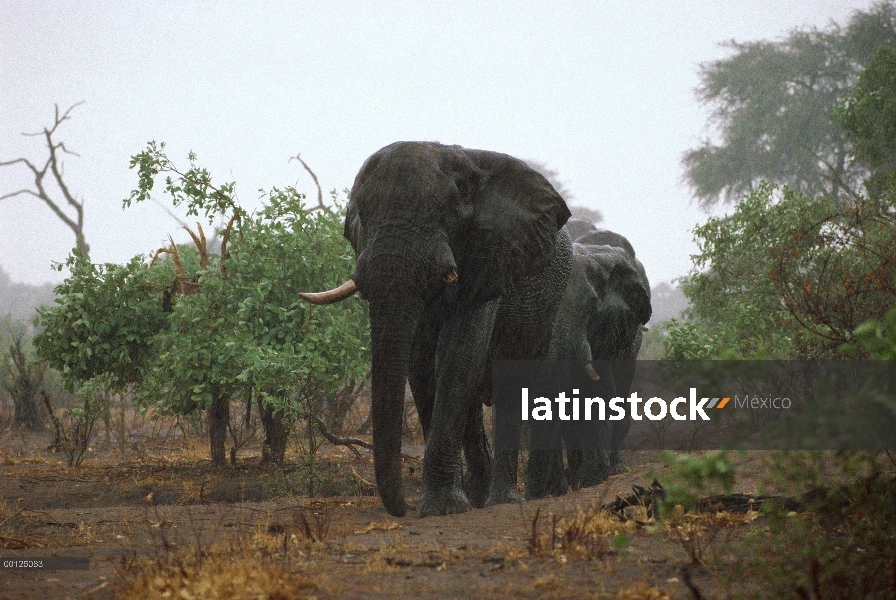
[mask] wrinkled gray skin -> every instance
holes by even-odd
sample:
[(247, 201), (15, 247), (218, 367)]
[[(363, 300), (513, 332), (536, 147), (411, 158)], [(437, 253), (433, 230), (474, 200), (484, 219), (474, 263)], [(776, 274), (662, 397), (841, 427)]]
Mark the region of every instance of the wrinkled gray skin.
[[(635, 359), (640, 349), (644, 325), (651, 317), (650, 290), (644, 269), (627, 239), (613, 231), (593, 230), (579, 236), (574, 244), (571, 273), (553, 328), (550, 357), (561, 360), (592, 361), (613, 361), (591, 363), (600, 377), (596, 383), (584, 374), (576, 374), (581, 396), (610, 398), (629, 395), (635, 369)], [(530, 434), (530, 457), (526, 493), (530, 499), (567, 492), (567, 481), (574, 488), (596, 485), (622, 468), (620, 454), (621, 446), (631, 421), (554, 421), (535, 424)], [(564, 475), (561, 437), (566, 446), (568, 467)], [(571, 221), (571, 230), (580, 225)]]
[[(362, 298), (369, 302), (372, 352), (372, 417), (375, 471), (378, 489), (387, 511), (396, 517), (406, 514), (400, 458), (405, 380), (409, 380), (426, 440), (422, 477), (422, 492), (417, 507), (418, 516), (457, 513), (485, 504), (490, 491), (495, 502), (515, 499), (515, 471), (511, 478), (505, 465), (517, 456), (497, 456), (493, 481), (489, 448), (482, 422), (482, 405), (490, 398), (490, 362), (492, 358), (537, 359), (547, 356), (553, 320), (569, 273), (570, 241), (562, 227), (570, 216), (566, 204), (546, 179), (521, 161), (504, 154), (424, 142), (399, 142), (379, 150), (364, 163), (354, 182), (346, 215), (345, 234), (356, 253), (356, 268), (352, 277)], [(495, 429), (498, 439), (514, 435), (506, 426)], [(467, 478), (462, 477), (462, 449), (468, 466)], [(449, 283), (454, 269), (459, 279)]]

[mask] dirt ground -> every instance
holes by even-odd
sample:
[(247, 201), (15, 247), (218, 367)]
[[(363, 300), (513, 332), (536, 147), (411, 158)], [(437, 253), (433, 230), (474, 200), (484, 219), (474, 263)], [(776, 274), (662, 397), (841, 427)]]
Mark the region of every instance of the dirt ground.
[[(238, 565), (249, 573), (243, 585), (250, 586), (253, 572), (268, 587), (280, 576), (289, 578), (288, 593), (266, 593), (256, 597), (383, 598), (722, 598), (750, 588), (751, 582), (733, 568), (744, 564), (746, 556), (739, 542), (751, 531), (763, 527), (764, 517), (734, 518), (700, 542), (703, 564), (695, 564), (678, 534), (624, 521), (596, 508), (630, 491), (633, 484), (648, 485), (650, 474), (663, 468), (655, 452), (629, 452), (627, 458), (628, 471), (602, 484), (561, 497), (476, 510), (459, 516), (390, 518), (372, 492), (372, 461), (365, 451), (359, 458), (343, 447), (324, 447), (316, 469), (323, 474), (316, 498), (298, 497), (290, 483), (302, 471), (298, 459), (289, 460), (285, 470), (258, 468), (258, 453), (242, 452), (236, 468), (213, 472), (203, 455), (204, 446), (131, 455), (125, 459), (112, 448), (100, 449), (100, 444), (80, 468), (66, 468), (61, 456), (40, 450), (42, 440), (0, 438), (0, 557), (9, 558), (52, 556), (89, 556), (89, 571), (0, 571), (0, 598), (111, 598), (134, 594), (141, 585), (158, 588), (140, 597), (163, 597), (165, 573), (218, 568), (234, 578)], [(597, 534), (584, 546), (563, 543), (563, 526), (577, 516), (588, 515)], [(737, 492), (756, 492), (762, 456), (738, 457), (741, 466)], [(419, 491), (421, 446), (406, 447), (407, 494), (412, 505)], [(183, 591), (180, 598), (202, 597)]]

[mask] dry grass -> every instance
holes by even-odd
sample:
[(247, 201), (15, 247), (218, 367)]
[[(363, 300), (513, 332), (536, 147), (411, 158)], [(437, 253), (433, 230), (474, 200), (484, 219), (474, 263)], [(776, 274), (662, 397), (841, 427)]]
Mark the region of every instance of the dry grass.
[(529, 543), (529, 553), (533, 555), (547, 553), (561, 554), (567, 556), (588, 559), (602, 559), (613, 552), (612, 543), (617, 536), (626, 536), (638, 530), (638, 524), (633, 521), (622, 521), (612, 513), (594, 505), (584, 510), (580, 508), (573, 515), (561, 516), (552, 514), (544, 515), (538, 509), (532, 519)]
[(669, 600), (671, 596), (667, 593), (656, 589), (643, 582), (640, 582), (632, 586), (620, 590), (617, 595), (617, 600)]
[(102, 542), (105, 529), (82, 521), (78, 523), (57, 521), (44, 511), (33, 511), (23, 507), (14, 510), (0, 499), (0, 549), (21, 550), (35, 548), (65, 548), (83, 546)]
[(2, 524), (6, 519), (12, 515), (14, 511), (13, 512), (1, 496), (0, 498), (0, 524)]
[(330, 596), (333, 590), (331, 585), (322, 575), (309, 573), (301, 574), (291, 573), (279, 566), (271, 557), (246, 545), (242, 548), (222, 547), (204, 553), (192, 552), (171, 557), (139, 568), (129, 583), (117, 597), (123, 600), (152, 599), (162, 598), (222, 600), (285, 599)]
[(751, 523), (762, 514), (757, 511), (750, 511), (746, 513), (735, 513), (724, 511), (712, 513), (693, 513), (679, 514), (669, 521), (663, 524), (663, 528), (669, 537), (679, 543), (693, 563), (705, 563), (709, 554), (713, 553), (719, 534), (723, 531)]

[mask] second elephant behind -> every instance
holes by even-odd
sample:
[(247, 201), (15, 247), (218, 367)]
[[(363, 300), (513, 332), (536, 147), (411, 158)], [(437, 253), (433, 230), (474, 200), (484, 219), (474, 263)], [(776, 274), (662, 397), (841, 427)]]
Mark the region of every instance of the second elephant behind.
[[(574, 244), (570, 276), (553, 328), (550, 357), (557, 360), (592, 361), (597, 381), (585, 378), (582, 385), (590, 387), (590, 393), (608, 398), (629, 395), (635, 371), (635, 361), (641, 346), (644, 327), (651, 317), (650, 288), (644, 269), (627, 238), (610, 231), (592, 230), (579, 237)], [(566, 493), (568, 486), (577, 488), (595, 485), (622, 468), (620, 450), (631, 421), (547, 421), (536, 424), (530, 430), (530, 452), (526, 492), (528, 499)], [(565, 444), (568, 464), (564, 470), (562, 451)]]

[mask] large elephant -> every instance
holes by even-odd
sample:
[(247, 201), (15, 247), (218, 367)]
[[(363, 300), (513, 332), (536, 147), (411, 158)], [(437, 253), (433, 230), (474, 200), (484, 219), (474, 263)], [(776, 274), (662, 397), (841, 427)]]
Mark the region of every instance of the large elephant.
[[(518, 159), (499, 153), (424, 142), (397, 142), (368, 157), (354, 181), (347, 209), (344, 232), (356, 254), (356, 266), (350, 281), (333, 291), (302, 295), (307, 300), (321, 304), (342, 300), (356, 291), (369, 302), (372, 351), (372, 416), (375, 471), (379, 493), (388, 512), (399, 517), (406, 513), (400, 457), (405, 380), (409, 380), (426, 440), (422, 476), (422, 492), (416, 508), (419, 516), (461, 512), (485, 504), (490, 492), (495, 503), (515, 496), (515, 474), (506, 467), (516, 456), (500, 456), (493, 475), (489, 447), (482, 423), (482, 404), (490, 398), (490, 362), (493, 358), (538, 359), (547, 356), (553, 320), (569, 273), (571, 242), (562, 227), (571, 215), (563, 199), (545, 178)], [(495, 443), (514, 434), (511, 428), (497, 426)], [(469, 471), (463, 485), (462, 449)]]
[[(644, 269), (627, 239), (614, 232), (595, 230), (580, 236), (574, 244), (571, 274), (554, 324), (550, 355), (553, 359), (571, 361), (593, 361), (589, 376), (584, 372), (573, 375), (583, 395), (608, 398), (629, 396), (635, 370), (635, 360), (640, 349), (644, 325), (651, 317), (650, 290)], [(594, 485), (622, 469), (620, 451), (631, 422), (626, 420), (609, 422), (591, 421), (554, 421), (537, 424), (530, 433), (530, 458), (526, 490), (527, 498), (565, 494), (567, 482), (575, 488)], [(561, 437), (566, 448), (568, 466), (564, 477)], [(603, 242), (598, 245), (580, 242)]]

